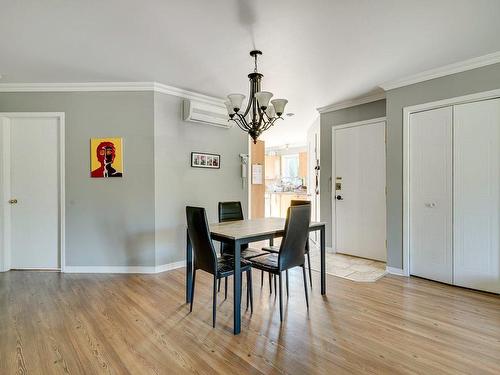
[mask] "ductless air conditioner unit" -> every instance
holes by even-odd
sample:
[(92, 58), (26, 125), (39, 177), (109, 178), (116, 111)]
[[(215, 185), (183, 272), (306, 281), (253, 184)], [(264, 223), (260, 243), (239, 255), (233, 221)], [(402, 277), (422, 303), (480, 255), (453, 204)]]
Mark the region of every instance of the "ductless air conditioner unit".
[(212, 104), (194, 100), (184, 100), (184, 106), (183, 110), (184, 114), (184, 120), (204, 124), (221, 127), (228, 128), (232, 127), (232, 122), (228, 121), (228, 116), (226, 108), (222, 105)]

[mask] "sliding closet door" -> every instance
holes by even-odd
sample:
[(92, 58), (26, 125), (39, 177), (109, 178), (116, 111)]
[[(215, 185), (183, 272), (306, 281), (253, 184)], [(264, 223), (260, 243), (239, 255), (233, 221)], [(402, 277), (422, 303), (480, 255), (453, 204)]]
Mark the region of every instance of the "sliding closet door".
[(452, 284), (452, 144), (452, 108), (448, 107), (411, 114), (409, 127), (410, 135), (409, 161), (410, 213), (410, 273), (417, 276)]
[(500, 150), (500, 99), (483, 101), (454, 106), (454, 284), (492, 292), (500, 293)]

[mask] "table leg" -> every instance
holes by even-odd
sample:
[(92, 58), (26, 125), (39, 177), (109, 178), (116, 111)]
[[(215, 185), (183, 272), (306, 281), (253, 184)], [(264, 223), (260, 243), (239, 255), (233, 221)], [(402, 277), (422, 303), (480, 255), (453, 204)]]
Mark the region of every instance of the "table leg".
[(321, 267), (321, 294), (324, 295), (326, 294), (326, 271), (325, 240), (325, 226), (320, 227), (320, 245)]
[(238, 241), (234, 241), (234, 260), (235, 262), (234, 269), (235, 267), (233, 280), (234, 284), (233, 290), (234, 296), (233, 305), (234, 309), (233, 314), (234, 321), (233, 326), (233, 333), (236, 335), (240, 333), (241, 329), (241, 243)]
[(193, 269), (193, 262), (192, 247), (188, 232), (186, 229), (186, 285), (186, 303), (190, 303), (192, 298), (191, 293), (191, 288)]

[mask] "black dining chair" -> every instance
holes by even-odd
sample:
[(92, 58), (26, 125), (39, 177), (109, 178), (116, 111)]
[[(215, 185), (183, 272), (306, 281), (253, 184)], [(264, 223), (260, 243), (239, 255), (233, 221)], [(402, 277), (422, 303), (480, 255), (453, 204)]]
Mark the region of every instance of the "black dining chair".
[[(310, 255), (310, 250), (309, 239), (308, 237), (306, 244), (304, 251), (305, 251), (305, 255), (307, 256), (308, 270), (311, 289), (312, 287), (312, 273)], [(290, 206), (311, 205), (311, 202), (306, 200), (291, 200), (290, 205)], [(262, 250), (267, 252), (278, 253), (280, 248), (277, 246), (266, 246), (268, 247), (263, 247)], [(288, 291), (288, 274), (287, 276), (287, 293)]]
[[(230, 201), (226, 202), (219, 202), (218, 207), (218, 217), (220, 223), (232, 221), (244, 220), (244, 217), (241, 202), (237, 201)], [(255, 257), (267, 254), (269, 252), (259, 249), (249, 248), (248, 244), (241, 245), (241, 258), (244, 259), (249, 260)], [(233, 244), (221, 242), (221, 255), (225, 255), (234, 256), (234, 249)], [(225, 298), (227, 298), (227, 278), (225, 278)], [(219, 279), (218, 291), (220, 291), (220, 281)], [(261, 285), (263, 278), (263, 271), (261, 277)]]
[(311, 213), (311, 205), (301, 205), (299, 206), (292, 206), (287, 209), (287, 218), (285, 224), (284, 235), (278, 253), (271, 253), (251, 259), (252, 267), (278, 276), (280, 313), (280, 321), (283, 321), (282, 272), (295, 267), (301, 267), (303, 272), (304, 288), (307, 308), (309, 308), (308, 300), (307, 281), (305, 266), (305, 261), (304, 250), (308, 239)]
[[(187, 206), (186, 211), (188, 233), (191, 243), (194, 255), (193, 270), (193, 276), (191, 286), (191, 295), (190, 312), (192, 311), (194, 298), (195, 287), (196, 271), (200, 269), (213, 275), (213, 327), (215, 327), (216, 319), (216, 311), (217, 293), (216, 288), (217, 284), (217, 280), (233, 275), (235, 269), (234, 258), (229, 256), (223, 256), (218, 258), (210, 236), (210, 233), (206, 217), (206, 212), (204, 208)], [(241, 261), (241, 273), (246, 272), (247, 278), (247, 295), (249, 298), (251, 312), (253, 312), (253, 301), (252, 284), (251, 263), (243, 259)], [(248, 307), (248, 297), (247, 299), (247, 309)]]

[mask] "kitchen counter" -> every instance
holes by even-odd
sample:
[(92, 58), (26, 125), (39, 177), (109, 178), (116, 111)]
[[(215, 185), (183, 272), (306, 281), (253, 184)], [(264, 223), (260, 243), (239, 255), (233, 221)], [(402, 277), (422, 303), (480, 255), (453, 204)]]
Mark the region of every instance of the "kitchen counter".
[(266, 191), (265, 196), (265, 215), (268, 217), (280, 217), (285, 218), (286, 216), (288, 207), (290, 206), (291, 200), (308, 200), (309, 197), (306, 191), (294, 192), (280, 192)]
[(289, 195), (296, 195), (307, 196), (307, 191), (293, 192), (295, 191), (282, 191), (284, 192), (276, 191), (266, 191), (266, 194), (272, 194)]

